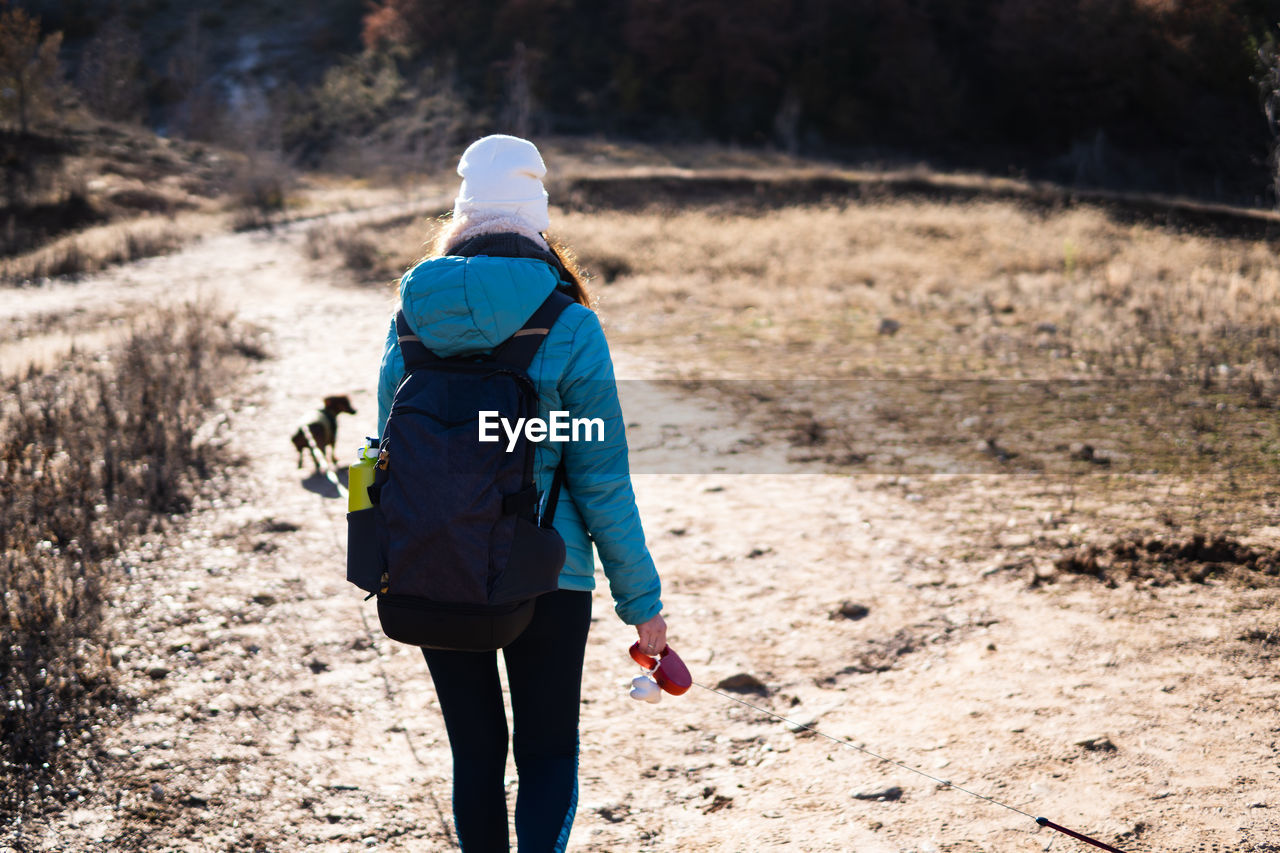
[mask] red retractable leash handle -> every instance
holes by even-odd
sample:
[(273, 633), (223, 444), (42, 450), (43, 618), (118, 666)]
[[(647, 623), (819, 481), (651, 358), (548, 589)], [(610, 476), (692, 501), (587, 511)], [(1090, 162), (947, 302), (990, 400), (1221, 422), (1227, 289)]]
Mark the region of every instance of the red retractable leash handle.
[(630, 646), (629, 652), (632, 659), (649, 673), (662, 690), (674, 696), (682, 695), (693, 685), (692, 677), (686, 665), (668, 644), (655, 658), (641, 651), (639, 641)]

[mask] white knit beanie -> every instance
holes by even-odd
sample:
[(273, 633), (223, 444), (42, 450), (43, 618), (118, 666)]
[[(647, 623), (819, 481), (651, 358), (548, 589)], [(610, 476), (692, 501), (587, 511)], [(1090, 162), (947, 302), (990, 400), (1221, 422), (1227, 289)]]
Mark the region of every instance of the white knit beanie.
[(454, 207), (454, 220), (497, 216), (514, 218), (524, 221), (535, 233), (544, 231), (549, 227), (547, 194), (541, 180), (546, 173), (546, 167), (535, 144), (517, 137), (499, 134), (484, 137), (471, 144), (462, 155), (457, 171), (463, 179)]

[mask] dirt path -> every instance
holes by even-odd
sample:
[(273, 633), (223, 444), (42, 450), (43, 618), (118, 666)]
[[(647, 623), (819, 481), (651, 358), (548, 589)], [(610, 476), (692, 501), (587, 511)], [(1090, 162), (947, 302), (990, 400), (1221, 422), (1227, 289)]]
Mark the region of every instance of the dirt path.
[[(953, 522), (972, 509), (953, 499), (924, 498), (890, 477), (832, 477), (774, 459), (771, 475), (639, 475), (635, 484), (652, 549), (663, 574), (671, 637), (702, 686), (744, 673), (760, 683), (742, 699), (1019, 808), (1088, 832), (1127, 851), (1280, 851), (1276, 650), (1274, 593), (1212, 585), (1110, 590), (1088, 580), (1034, 586), (1026, 569), (1002, 570), (998, 544), (957, 540)], [(212, 237), (180, 254), (151, 260), (87, 282), (14, 294), (8, 316), (57, 314), (72, 300), (89, 311), (204, 295), (268, 330), (274, 354), (226, 404), (239, 448), (255, 461), (228, 485), (228, 497), (189, 515), (175, 534), (127, 553), (115, 607), (123, 678), (142, 704), (128, 726), (106, 733), (105, 784), (86, 791), (85, 802), (25, 837), (32, 850), (449, 850), (449, 758), (432, 686), (419, 653), (381, 638), (372, 609), (343, 579), (344, 509), (326, 480), (298, 470), (287, 436), (326, 393), (350, 393), (359, 414), (341, 422), (339, 450), (345, 458), (375, 419), (374, 383), (389, 306), (384, 297), (329, 281), (301, 259), (302, 225), (274, 232)], [(626, 698), (632, 631), (618, 621), (602, 588), (588, 650), (582, 725), (581, 800), (570, 848), (589, 851), (699, 850), (1018, 851), (1088, 849), (1017, 814), (814, 736), (700, 688), (652, 707)], [(727, 454), (739, 427), (714, 404), (640, 404), (630, 432), (639, 468), (674, 471), (671, 453)], [(618, 352), (621, 376), (662, 373)], [(866, 606), (862, 619), (837, 616), (845, 601)], [(896, 787), (901, 796), (856, 798)]]

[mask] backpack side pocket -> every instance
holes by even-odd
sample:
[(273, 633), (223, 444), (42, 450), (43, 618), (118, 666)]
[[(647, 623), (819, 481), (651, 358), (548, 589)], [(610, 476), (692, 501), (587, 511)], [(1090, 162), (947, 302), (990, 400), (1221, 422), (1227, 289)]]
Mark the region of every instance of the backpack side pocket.
[(530, 519), (517, 516), (514, 522), (514, 530), (508, 559), (503, 571), (496, 577), (490, 601), (497, 604), (531, 598), (557, 589), (559, 576), (566, 559), (566, 546), (560, 534), (553, 528), (542, 528)]
[(347, 580), (365, 592), (374, 593), (380, 591), (382, 574), (386, 571), (385, 554), (379, 541), (377, 519), (377, 507), (368, 507), (347, 514), (348, 532), (347, 555)]

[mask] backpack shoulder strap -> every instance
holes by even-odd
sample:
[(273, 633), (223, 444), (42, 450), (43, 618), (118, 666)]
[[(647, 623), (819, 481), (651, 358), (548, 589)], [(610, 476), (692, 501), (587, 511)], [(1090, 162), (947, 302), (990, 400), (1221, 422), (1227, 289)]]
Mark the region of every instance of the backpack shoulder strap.
[(561, 490), (564, 484), (566, 473), (565, 464), (562, 458), (554, 473), (553, 480), (546, 499), (539, 522), (541, 527), (548, 528), (552, 527)]
[(525, 370), (529, 367), (536, 352), (559, 316), (574, 300), (557, 287), (546, 299), (521, 328), (494, 350), (492, 358), (496, 361)]
[(411, 371), (422, 366), (440, 361), (439, 357), (426, 348), (410, 326), (402, 310), (398, 310), (395, 318), (398, 340), (406, 371)]
[[(520, 329), (494, 350), (492, 358), (496, 361), (526, 371), (541, 344), (560, 314), (575, 301), (557, 287)], [(565, 478), (565, 466), (562, 459), (554, 474), (551, 486), (546, 496), (539, 522), (542, 527), (551, 528)], [(529, 454), (529, 469), (525, 475), (531, 482), (533, 455)], [(530, 497), (536, 498), (536, 493), (531, 493)]]

